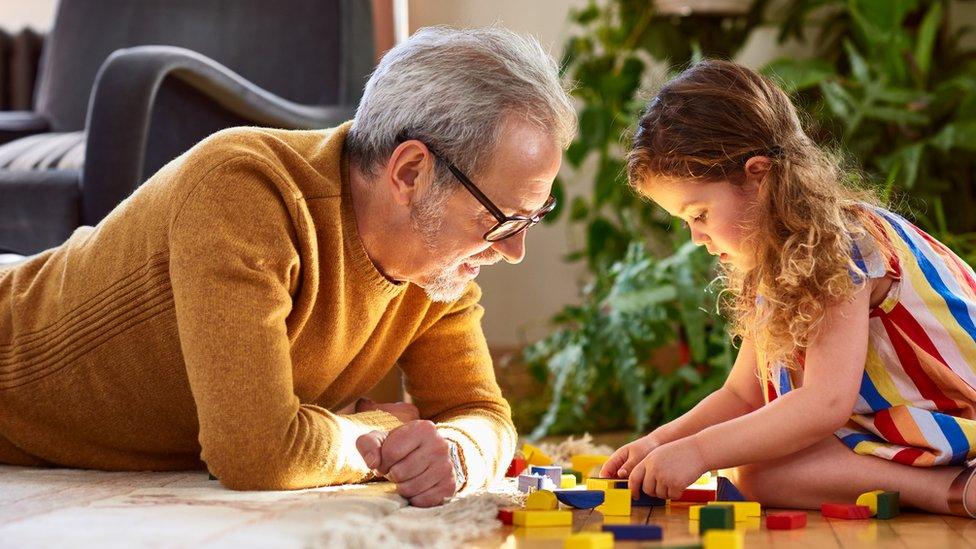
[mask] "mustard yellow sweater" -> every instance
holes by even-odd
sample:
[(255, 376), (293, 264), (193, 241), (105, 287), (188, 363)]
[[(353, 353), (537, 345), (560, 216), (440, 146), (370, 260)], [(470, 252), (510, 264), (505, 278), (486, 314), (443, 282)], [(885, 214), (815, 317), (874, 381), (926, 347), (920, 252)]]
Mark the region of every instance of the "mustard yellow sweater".
[(329, 131), (297, 131), (239, 128), (218, 132), (164, 167), (97, 226), (78, 229), (67, 242), (0, 274), (0, 463), (122, 470), (174, 470), (206, 467), (231, 489), (287, 489), (362, 481), (370, 474), (354, 445), (358, 436), (371, 430), (395, 428), (399, 421), (382, 411), (339, 416), (335, 413), (372, 387), (392, 368), (399, 366), (422, 417), (436, 422), (441, 434), (459, 445), (470, 490), (504, 471), (514, 451), (515, 435), (508, 406), (497, 385), (481, 327), (480, 289), (472, 283), (463, 298), (452, 304), (435, 304), (415, 285), (390, 283), (371, 263), (358, 236), (342, 154), (348, 124)]

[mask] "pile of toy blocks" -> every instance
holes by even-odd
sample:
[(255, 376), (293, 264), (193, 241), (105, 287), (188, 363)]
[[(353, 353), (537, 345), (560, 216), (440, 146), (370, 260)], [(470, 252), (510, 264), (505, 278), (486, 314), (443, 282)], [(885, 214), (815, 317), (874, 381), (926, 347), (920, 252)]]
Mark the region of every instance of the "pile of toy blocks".
[[(537, 447), (526, 444), (508, 469), (507, 476), (517, 479), (518, 490), (527, 494), (523, 508), (499, 510), (498, 517), (503, 523), (528, 528), (552, 526), (573, 526), (573, 509), (594, 509), (604, 516), (603, 530), (566, 534), (565, 548), (590, 549), (613, 547), (614, 540), (662, 540), (662, 527), (655, 524), (629, 524), (629, 517), (633, 506), (688, 506), (690, 527), (701, 535), (701, 545), (682, 546), (709, 549), (742, 549), (744, 542), (744, 530), (760, 528), (762, 512), (759, 502), (747, 501), (729, 479), (707, 474), (683, 491), (678, 498), (664, 500), (639, 491), (635, 499), (626, 479), (600, 477), (600, 470), (609, 457), (600, 455), (578, 455), (571, 458), (572, 468), (562, 468)], [(899, 493), (877, 490), (860, 495), (854, 505), (838, 503), (824, 503), (820, 509), (824, 517), (845, 519), (892, 518), (899, 514)], [(767, 530), (788, 530), (806, 527), (808, 513), (801, 511), (767, 512), (765, 521)]]

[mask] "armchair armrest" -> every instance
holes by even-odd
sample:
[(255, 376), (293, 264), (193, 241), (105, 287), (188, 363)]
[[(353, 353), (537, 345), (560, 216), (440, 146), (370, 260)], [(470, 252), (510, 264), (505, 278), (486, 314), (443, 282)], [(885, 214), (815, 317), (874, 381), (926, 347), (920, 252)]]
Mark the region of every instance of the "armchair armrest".
[[(155, 132), (153, 126), (169, 122), (167, 140), (177, 140), (178, 145), (168, 160), (183, 152), (205, 136), (223, 127), (247, 124), (292, 129), (329, 128), (353, 117), (356, 105), (306, 106), (283, 99), (257, 86), (229, 69), (207, 57), (187, 49), (168, 46), (140, 46), (118, 50), (107, 58), (96, 77), (87, 115), (87, 140), (82, 192), (82, 223), (95, 225), (158, 167), (146, 165), (148, 147)], [(165, 112), (156, 112), (160, 99), (158, 95), (165, 82), (174, 81), (178, 89), (190, 90), (195, 98), (192, 107), (208, 111), (193, 113), (188, 103), (178, 101)], [(199, 125), (208, 129), (205, 135), (198, 135), (184, 119), (196, 116), (205, 121)]]
[(47, 119), (39, 114), (31, 111), (0, 111), (0, 145), (27, 136), (48, 131), (49, 127), (49, 123)]

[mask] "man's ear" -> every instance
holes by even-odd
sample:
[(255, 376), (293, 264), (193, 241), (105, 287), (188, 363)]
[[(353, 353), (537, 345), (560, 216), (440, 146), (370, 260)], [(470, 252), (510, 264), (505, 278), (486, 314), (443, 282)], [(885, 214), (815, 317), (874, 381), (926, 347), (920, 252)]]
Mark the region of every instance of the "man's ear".
[(433, 171), (434, 157), (427, 147), (421, 142), (416, 140), (409, 140), (398, 145), (389, 158), (384, 174), (384, 181), (393, 199), (397, 204), (407, 206), (414, 202), (430, 182)]

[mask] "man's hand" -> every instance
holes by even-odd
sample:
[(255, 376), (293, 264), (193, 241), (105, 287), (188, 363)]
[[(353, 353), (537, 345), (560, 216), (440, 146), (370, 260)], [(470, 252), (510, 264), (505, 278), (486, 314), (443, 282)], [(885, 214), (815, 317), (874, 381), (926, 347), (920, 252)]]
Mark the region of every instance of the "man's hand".
[(450, 455), (449, 442), (440, 435), (432, 422), (424, 420), (413, 420), (389, 432), (374, 431), (358, 437), (357, 448), (368, 466), (396, 484), (398, 493), (413, 505), (419, 507), (429, 507), (441, 504), (445, 499), (454, 495), (457, 489), (453, 465)]
[(366, 397), (358, 399), (354, 408), (356, 413), (378, 410), (386, 412), (398, 418), (403, 423), (407, 423), (419, 419), (419, 410), (412, 404), (404, 402), (384, 403), (377, 403)]

